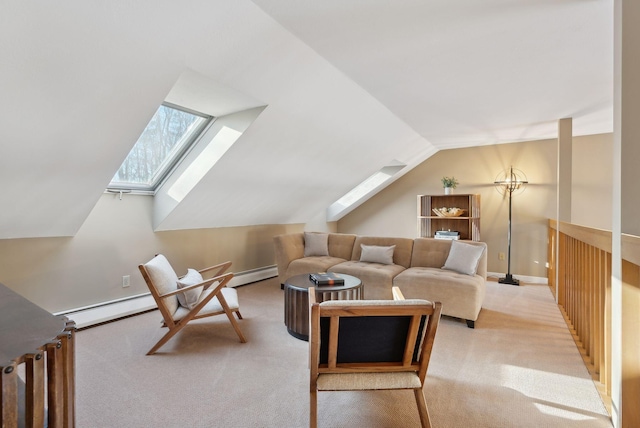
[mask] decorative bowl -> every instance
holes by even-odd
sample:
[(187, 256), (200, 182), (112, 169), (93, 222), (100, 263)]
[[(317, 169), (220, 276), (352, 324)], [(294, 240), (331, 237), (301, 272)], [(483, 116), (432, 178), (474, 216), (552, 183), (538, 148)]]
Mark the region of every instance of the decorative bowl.
[(440, 207), (442, 208), (433, 208), (432, 210), (437, 216), (442, 217), (458, 217), (462, 215), (465, 211), (464, 209), (461, 209), (457, 207), (448, 208), (444, 207)]

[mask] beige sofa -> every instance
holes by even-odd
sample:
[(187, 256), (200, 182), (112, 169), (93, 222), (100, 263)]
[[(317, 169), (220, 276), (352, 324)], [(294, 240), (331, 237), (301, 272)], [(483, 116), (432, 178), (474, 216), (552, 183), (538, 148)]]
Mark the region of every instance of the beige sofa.
[[(473, 328), (479, 314), (486, 291), (487, 258), (486, 243), (470, 241), (454, 241), (429, 238), (410, 238), (377, 237), (332, 233), (326, 234), (303, 232), (275, 236), (274, 241), (279, 280), (283, 285), (287, 278), (300, 274), (327, 271), (352, 275), (360, 278), (364, 286), (364, 299), (392, 299), (392, 286), (398, 286), (406, 298), (418, 298), (442, 302), (444, 315), (465, 319), (469, 327)], [(469, 261), (460, 256), (468, 249), (473, 250), (476, 258)], [(386, 249), (389, 258), (380, 263), (376, 257), (380, 255), (379, 249)], [(324, 240), (324, 249), (310, 248), (310, 243)], [(457, 245), (453, 255), (449, 258), (452, 245)], [(467, 265), (477, 262), (471, 271)], [(469, 244), (474, 247), (463, 246), (458, 244)]]

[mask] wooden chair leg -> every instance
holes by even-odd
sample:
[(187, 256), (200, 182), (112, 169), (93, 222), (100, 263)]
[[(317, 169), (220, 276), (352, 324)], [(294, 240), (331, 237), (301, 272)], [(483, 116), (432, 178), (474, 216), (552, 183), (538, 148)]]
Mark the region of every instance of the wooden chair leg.
[(151, 355), (153, 354), (177, 333), (183, 328), (181, 327), (177, 328), (174, 328), (169, 330), (152, 348), (148, 351), (146, 355)]
[(309, 421), (310, 419), (309, 427), (312, 428), (317, 428), (317, 391), (310, 391), (310, 406)]
[(243, 318), (239, 310), (236, 310), (235, 312), (238, 319), (243, 319)]
[(426, 402), (422, 388), (415, 388), (414, 393), (415, 397), (418, 408), (422, 428), (431, 428), (431, 424)]
[(233, 327), (237, 334), (239, 338), (241, 343), (246, 343), (246, 340), (241, 330), (239, 325), (234, 317), (232, 312), (228, 311), (229, 312), (225, 311), (226, 314)]
[[(238, 323), (237, 322), (222, 293), (218, 293), (216, 296), (225, 313), (237, 334), (239, 338), (241, 343), (246, 343), (246, 340), (242, 332)], [(237, 312), (240, 318), (239, 309)]]

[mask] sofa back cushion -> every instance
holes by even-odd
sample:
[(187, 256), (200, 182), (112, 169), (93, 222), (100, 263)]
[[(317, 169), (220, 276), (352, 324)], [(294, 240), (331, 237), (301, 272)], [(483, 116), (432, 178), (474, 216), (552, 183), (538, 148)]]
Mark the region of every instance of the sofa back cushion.
[[(289, 263), (294, 260), (305, 257), (305, 232), (298, 232), (274, 236), (274, 240), (276, 249), (276, 260), (282, 260), (284, 264), (281, 267), (283, 271), (287, 268)], [(329, 256), (349, 260), (351, 256), (356, 235), (348, 234), (328, 233), (328, 248)]]
[(361, 244), (369, 246), (390, 246), (395, 245), (393, 256), (393, 263), (408, 268), (410, 265), (414, 239), (405, 238), (381, 237), (361, 236), (357, 236), (353, 245), (353, 251), (349, 260), (360, 261), (362, 251)]
[[(414, 241), (413, 251), (411, 259), (411, 267), (422, 267), (441, 268), (445, 265), (451, 247), (452, 241), (450, 240), (430, 238), (416, 238)], [(463, 241), (466, 243), (483, 247), (485, 250), (479, 260), (476, 273), (486, 279), (487, 271), (487, 258), (486, 243), (475, 241)]]
[(351, 256), (356, 236), (352, 234), (348, 234), (330, 233), (328, 238), (329, 254), (332, 257), (340, 258), (345, 260), (349, 260)]
[(414, 247), (412, 255), (411, 266), (414, 267), (424, 267), (441, 268), (446, 262), (451, 246), (451, 241), (442, 239), (426, 238), (416, 238), (414, 241)]

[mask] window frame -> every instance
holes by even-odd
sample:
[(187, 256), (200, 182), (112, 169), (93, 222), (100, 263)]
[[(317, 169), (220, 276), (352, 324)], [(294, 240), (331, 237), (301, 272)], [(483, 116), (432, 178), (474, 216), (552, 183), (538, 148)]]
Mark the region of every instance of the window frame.
[[(175, 170), (211, 126), (216, 119), (214, 116), (165, 101), (158, 108), (162, 106), (181, 111), (205, 119), (191, 133), (179, 149), (174, 154), (163, 161), (159, 170), (155, 172), (153, 181), (150, 185), (124, 182), (114, 182), (113, 179), (122, 165), (120, 165), (106, 189), (107, 192), (116, 193), (120, 193), (124, 191), (128, 193), (147, 194), (154, 195), (155, 193)], [(142, 135), (145, 134), (143, 130), (130, 152), (132, 151)], [(129, 153), (123, 162), (127, 160)], [(145, 128), (149, 125), (150, 121)]]

